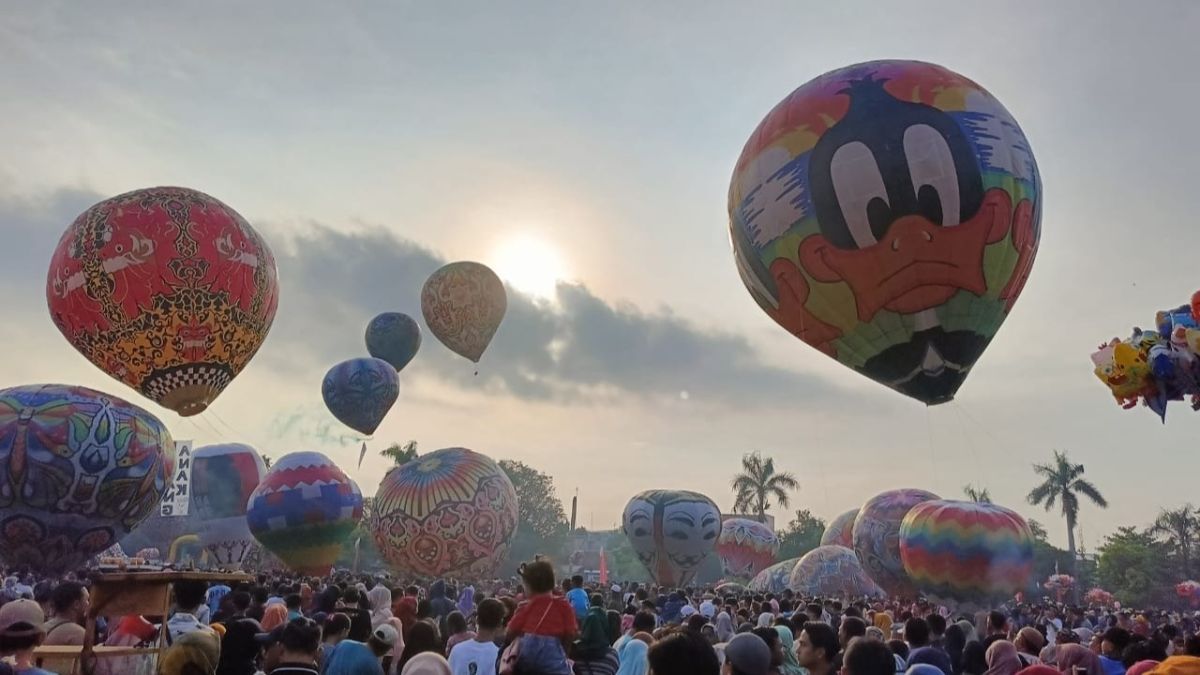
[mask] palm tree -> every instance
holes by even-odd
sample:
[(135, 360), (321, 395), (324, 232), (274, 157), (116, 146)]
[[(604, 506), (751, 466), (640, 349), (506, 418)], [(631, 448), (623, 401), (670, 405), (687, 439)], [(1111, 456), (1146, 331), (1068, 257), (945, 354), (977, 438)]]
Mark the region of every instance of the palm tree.
[(394, 443), (380, 452), (381, 456), (392, 460), (394, 466), (402, 466), (417, 457), (417, 442), (413, 439), (402, 445)]
[(1184, 579), (1190, 578), (1190, 565), (1191, 549), (1200, 528), (1200, 514), (1191, 504), (1187, 504), (1173, 511), (1162, 510), (1150, 530), (1152, 534), (1164, 536), (1168, 542), (1179, 554)]
[(1032, 505), (1043, 505), (1048, 513), (1057, 501), (1061, 503), (1061, 511), (1067, 522), (1068, 530), (1068, 551), (1073, 568), (1076, 561), (1076, 545), (1074, 531), (1076, 527), (1079, 510), (1079, 494), (1083, 495), (1102, 508), (1107, 508), (1107, 501), (1094, 485), (1082, 477), (1086, 468), (1081, 464), (1072, 463), (1064, 452), (1054, 450), (1054, 462), (1047, 464), (1034, 464), (1033, 468), (1036, 474), (1045, 480), (1028, 493), (1027, 500)]
[(731, 485), (735, 493), (734, 511), (742, 512), (751, 511), (756, 514), (759, 521), (763, 521), (767, 510), (772, 506), (772, 498), (780, 508), (786, 508), (789, 504), (788, 491), (799, 489), (799, 484), (794, 475), (788, 472), (777, 473), (772, 458), (763, 458), (758, 452), (745, 454), (742, 459), (742, 472), (733, 478)]
[(992, 504), (988, 488), (976, 489), (973, 485), (969, 484), (963, 487), (963, 494), (971, 501), (977, 503)]
[(262, 457), (263, 463), (264, 461), (265, 468), (269, 470), (271, 467), (273, 462), (273, 458), (264, 454)]

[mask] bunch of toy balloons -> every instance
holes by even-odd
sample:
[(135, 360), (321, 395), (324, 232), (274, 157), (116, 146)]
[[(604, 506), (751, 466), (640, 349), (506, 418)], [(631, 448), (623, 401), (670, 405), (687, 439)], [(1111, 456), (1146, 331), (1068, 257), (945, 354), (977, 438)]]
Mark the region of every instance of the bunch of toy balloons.
[(1112, 593), (1097, 587), (1089, 590), (1084, 597), (1085, 602), (1091, 605), (1110, 606), (1114, 600)]
[(1140, 401), (1164, 420), (1168, 402), (1188, 398), (1193, 410), (1200, 410), (1200, 290), (1191, 296), (1191, 304), (1157, 312), (1154, 329), (1135, 328), (1131, 336), (1124, 340), (1113, 338), (1092, 354), (1095, 374), (1110, 390), (1117, 403), (1126, 409), (1132, 409)]
[(1176, 585), (1175, 589), (1178, 596), (1188, 601), (1192, 606), (1196, 606), (1200, 605), (1200, 583), (1192, 580), (1187, 580)]

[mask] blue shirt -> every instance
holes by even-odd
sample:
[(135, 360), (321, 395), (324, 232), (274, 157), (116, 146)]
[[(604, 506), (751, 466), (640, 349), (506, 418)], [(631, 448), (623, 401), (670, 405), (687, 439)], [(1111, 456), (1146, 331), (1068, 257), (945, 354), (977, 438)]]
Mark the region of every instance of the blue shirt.
[(1105, 671), (1106, 675), (1125, 675), (1126, 670), (1122, 661), (1114, 659), (1104, 656), (1100, 656), (1100, 660)]
[(578, 621), (582, 621), (587, 615), (589, 608), (589, 598), (587, 592), (581, 588), (572, 588), (566, 595), (566, 599), (571, 605), (576, 615)]

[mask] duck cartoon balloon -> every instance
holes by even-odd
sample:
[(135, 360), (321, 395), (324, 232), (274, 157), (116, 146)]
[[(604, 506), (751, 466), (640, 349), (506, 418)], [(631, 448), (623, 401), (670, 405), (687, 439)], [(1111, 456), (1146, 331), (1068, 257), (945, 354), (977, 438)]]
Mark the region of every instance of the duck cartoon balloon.
[(1041, 179), (1024, 133), (998, 100), (979, 85), (940, 66), (912, 61), (875, 61), (832, 71), (796, 89), (767, 115), (748, 141), (734, 171), (729, 197), (730, 232), (738, 274), (760, 307), (787, 331), (841, 363), (904, 394), (931, 405), (951, 400), (1019, 297), (1035, 258), (1040, 235)]

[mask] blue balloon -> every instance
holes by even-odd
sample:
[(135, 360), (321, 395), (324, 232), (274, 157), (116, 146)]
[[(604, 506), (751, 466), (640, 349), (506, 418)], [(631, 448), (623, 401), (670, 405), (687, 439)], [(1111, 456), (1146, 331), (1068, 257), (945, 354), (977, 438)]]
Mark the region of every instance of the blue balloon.
[(397, 399), (399, 392), (398, 374), (394, 367), (386, 361), (376, 358), (358, 358), (344, 361), (332, 367), (325, 376), (322, 386), (322, 394), (327, 407), (336, 418), (351, 428), (364, 434), (372, 435)]
[(366, 329), (365, 340), (368, 353), (373, 357), (387, 361), (398, 371), (402, 370), (415, 356), (420, 347), (422, 338), (420, 328), (416, 321), (406, 314), (395, 312), (386, 312), (378, 315), (371, 320)]

